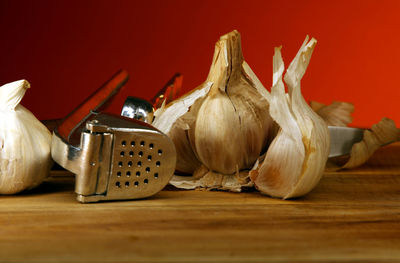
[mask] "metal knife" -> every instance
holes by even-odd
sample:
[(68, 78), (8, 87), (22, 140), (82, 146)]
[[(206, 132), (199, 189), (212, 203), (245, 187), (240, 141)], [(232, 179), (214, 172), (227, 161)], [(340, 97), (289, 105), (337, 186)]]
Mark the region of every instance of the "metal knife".
[(366, 129), (346, 127), (332, 126), (328, 126), (330, 133), (330, 149), (329, 158), (341, 156), (346, 155), (350, 153), (353, 145), (358, 142), (360, 142), (363, 138), (363, 134)]

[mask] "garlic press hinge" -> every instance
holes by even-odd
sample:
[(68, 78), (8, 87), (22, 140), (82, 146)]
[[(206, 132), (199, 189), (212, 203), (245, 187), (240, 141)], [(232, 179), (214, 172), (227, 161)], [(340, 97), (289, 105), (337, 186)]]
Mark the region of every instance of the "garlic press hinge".
[(114, 135), (111, 133), (100, 133), (98, 132), (94, 133), (90, 131), (84, 131), (81, 136), (81, 147), (80, 168), (81, 166), (80, 172), (76, 174), (75, 192), (79, 195), (85, 196), (96, 195), (101, 195), (105, 196), (107, 193), (107, 188), (109, 179), (111, 162), (111, 156), (113, 140)]
[[(51, 151), (53, 159), (63, 167), (68, 170), (76, 174), (75, 191), (79, 196), (88, 196), (97, 195), (105, 196), (107, 193), (107, 188), (109, 179), (111, 162), (111, 155), (114, 135), (109, 132), (93, 132), (89, 130), (85, 130), (81, 134), (80, 146), (70, 144), (66, 141), (55, 131), (52, 138), (52, 147)], [(87, 202), (84, 200), (78, 200), (82, 202)]]

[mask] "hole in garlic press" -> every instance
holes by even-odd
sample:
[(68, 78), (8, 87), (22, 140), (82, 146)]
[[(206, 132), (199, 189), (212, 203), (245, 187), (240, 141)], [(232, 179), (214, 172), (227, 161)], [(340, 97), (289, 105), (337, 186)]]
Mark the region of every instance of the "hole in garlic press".
[(139, 182), (137, 181), (134, 183), (135, 187), (138, 187), (139, 186)]
[(148, 184), (148, 179), (144, 179), (144, 183), (147, 184)]

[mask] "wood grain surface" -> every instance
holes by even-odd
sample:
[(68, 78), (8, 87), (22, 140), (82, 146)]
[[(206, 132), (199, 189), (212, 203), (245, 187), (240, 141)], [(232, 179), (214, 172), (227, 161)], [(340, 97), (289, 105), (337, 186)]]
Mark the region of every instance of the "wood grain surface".
[(326, 173), (317, 188), (304, 198), (284, 201), (263, 196), (257, 192), (235, 193), (211, 191), (182, 191), (169, 187), (153, 197), (145, 200), (80, 204), (75, 200), (74, 179), (70, 173), (63, 171), (54, 171), (51, 178), (38, 188), (18, 195), (0, 197), (0, 262), (7, 262), (400, 262), (400, 143), (381, 148), (366, 165), (354, 170)]

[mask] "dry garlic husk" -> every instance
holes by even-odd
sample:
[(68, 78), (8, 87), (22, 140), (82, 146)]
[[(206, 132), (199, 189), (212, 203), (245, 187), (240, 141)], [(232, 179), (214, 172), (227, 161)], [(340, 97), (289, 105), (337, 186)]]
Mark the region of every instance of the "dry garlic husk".
[(366, 129), (364, 132), (362, 141), (359, 142), (353, 145), (350, 154), (347, 158), (340, 157), (329, 160), (327, 166), (327, 170), (349, 169), (357, 167), (365, 163), (373, 154), (380, 147), (399, 140), (400, 138), (400, 133), (396, 126), (394, 121), (388, 118), (383, 118), (379, 123), (372, 125), (371, 129)]
[(195, 188), (199, 187), (240, 191), (242, 186), (252, 185), (247, 174), (243, 175), (243, 171), (251, 169), (261, 153), (267, 146), (274, 123), (269, 114), (267, 99), (262, 95), (254, 82), (246, 73), (244, 67), (248, 65), (243, 60), (240, 35), (236, 30), (221, 37), (216, 44), (213, 60), (207, 80), (198, 88), (190, 94), (156, 111), (153, 125), (170, 136), (173, 140), (177, 149), (177, 170), (192, 175), (188, 177), (174, 177), (171, 183), (177, 187), (188, 188)]
[(21, 80), (0, 86), (0, 194), (13, 194), (26, 189), (30, 189), (40, 184), (48, 174), (52, 163), (50, 153), (51, 134), (47, 128), (28, 110), (19, 104), (26, 91), (31, 85), (25, 80)]
[(320, 116), (322, 117), (328, 126), (339, 126), (346, 127), (350, 123), (351, 123), (353, 119), (351, 115), (354, 110), (354, 105), (350, 103), (334, 101), (334, 102), (328, 105), (325, 105), (319, 102), (311, 101), (310, 104), (311, 108)]
[(271, 116), (281, 128), (271, 144), (263, 161), (258, 164), (256, 168), (250, 172), (250, 176), (257, 189), (263, 193), (274, 197), (287, 198), (302, 196), (312, 190), (319, 181), (323, 173), (329, 152), (329, 132), (325, 123), (309, 106), (301, 95), (300, 82), (306, 70), (316, 43), (315, 38), (308, 42), (308, 36), (299, 51), (287, 70), (284, 79), (288, 89), (288, 94), (285, 93), (285, 87), (282, 78), (284, 70), (284, 65), (281, 54), (280, 48), (276, 48), (273, 60), (273, 85), (269, 99)]
[[(379, 123), (375, 124), (369, 129), (364, 130), (363, 140), (353, 145), (350, 155), (331, 158), (327, 161), (326, 170), (331, 171), (342, 169), (349, 169), (357, 167), (365, 163), (373, 154), (380, 147), (399, 140), (400, 133), (396, 126), (394, 121), (388, 118), (383, 118)], [(341, 126), (345, 127), (352, 122), (352, 118), (351, 114), (354, 110), (353, 104), (344, 102), (334, 102), (330, 105), (326, 105), (312, 101), (310, 103), (311, 108), (319, 115), (323, 118), (327, 125), (332, 126)]]
[(189, 112), (189, 108), (197, 101), (201, 99), (208, 94), (212, 83), (204, 83), (198, 88), (178, 99), (172, 102), (167, 107), (164, 102), (161, 107), (154, 113), (155, 118), (152, 124), (171, 138), (175, 145), (177, 157), (176, 169), (178, 173), (191, 174), (201, 167), (201, 163), (197, 158), (191, 146), (188, 135), (189, 125), (195, 121), (195, 116)]

